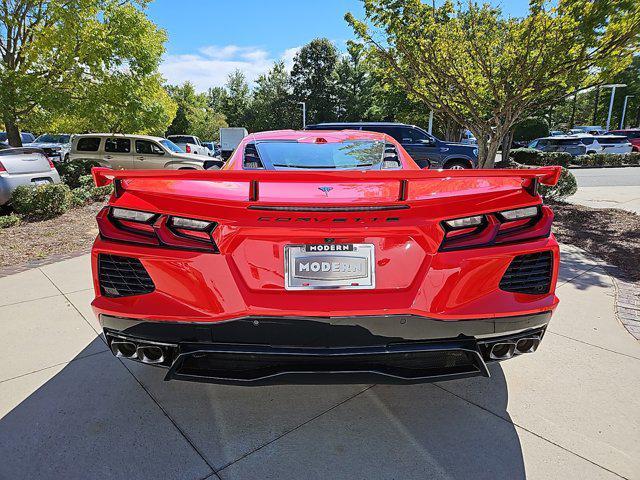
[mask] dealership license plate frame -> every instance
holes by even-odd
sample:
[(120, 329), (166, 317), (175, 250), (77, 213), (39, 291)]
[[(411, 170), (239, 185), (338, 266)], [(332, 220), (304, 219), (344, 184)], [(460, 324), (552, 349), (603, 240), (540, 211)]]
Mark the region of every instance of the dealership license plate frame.
[[(284, 246), (285, 290), (328, 290), (341, 289), (362, 290), (375, 288), (375, 249), (373, 244), (293, 244)], [(357, 272), (332, 271), (324, 272), (309, 272), (309, 276), (324, 276), (328, 278), (310, 278), (297, 275), (296, 266), (296, 261), (302, 258), (314, 259), (318, 262), (327, 262), (330, 257), (332, 262), (353, 264), (355, 270), (358, 264), (365, 260), (365, 265), (362, 275)]]

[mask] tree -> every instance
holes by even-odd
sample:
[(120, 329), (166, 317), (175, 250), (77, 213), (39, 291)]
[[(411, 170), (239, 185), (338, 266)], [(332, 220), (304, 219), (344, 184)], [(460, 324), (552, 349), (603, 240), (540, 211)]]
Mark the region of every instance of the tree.
[(243, 126), (249, 129), (253, 119), (250, 107), (251, 99), (251, 93), (243, 71), (237, 70), (229, 74), (224, 93), (220, 99), (221, 112), (226, 116), (227, 121), (230, 126), (241, 127)]
[(526, 18), (504, 18), (500, 10), (488, 4), (479, 5), (472, 0), (464, 5), (446, 1), (441, 7), (435, 8), (418, 0), (364, 0), (367, 23), (356, 20), (349, 12), (344, 18), (370, 47), (369, 54), (384, 66), (387, 79), (397, 83), (411, 97), (421, 101), (430, 108), (447, 113), (457, 122), (472, 131), (478, 140), (479, 167), (492, 168), (500, 142), (517, 121), (609, 76), (627, 65), (637, 48), (640, 29), (640, 3), (627, 0), (559, 0), (555, 2), (532, 0)]
[(172, 123), (167, 130), (167, 135), (184, 134), (189, 134), (197, 136), (202, 139), (217, 139), (219, 132), (219, 128), (227, 126), (224, 115), (211, 107), (209, 102), (210, 98), (208, 94), (201, 93), (197, 93), (193, 84), (188, 81), (179, 86), (171, 86), (167, 87), (170, 96), (177, 105), (177, 111)]
[(280, 61), (275, 63), (269, 72), (258, 77), (253, 93), (251, 108), (254, 113), (254, 120), (251, 131), (260, 131), (278, 129), (288, 129), (300, 126), (299, 116), (296, 108), (296, 104), (291, 95), (289, 75), (286, 70), (284, 62)]
[(338, 63), (335, 70), (336, 117), (340, 121), (363, 121), (369, 119), (373, 100), (373, 79), (363, 60), (364, 45), (349, 41), (347, 45), (347, 54), (342, 57)]
[(326, 38), (313, 40), (301, 48), (295, 57), (291, 73), (291, 82), (293, 89), (293, 96), (296, 102), (306, 102), (308, 124), (335, 120), (336, 109), (335, 86), (335, 78), (334, 73), (338, 60), (338, 54), (334, 45)]
[[(83, 100), (96, 98), (98, 93), (112, 96), (125, 93), (128, 105), (142, 110), (129, 111), (120, 104), (111, 104), (110, 115), (121, 114), (120, 123), (133, 114), (149, 119), (161, 112), (153, 104), (162, 96), (157, 68), (164, 50), (165, 33), (154, 25), (144, 14), (145, 0), (44, 0), (22, 1), (0, 0), (0, 111), (11, 145), (21, 145), (19, 132), (21, 125), (33, 121), (53, 120), (55, 116), (67, 112)], [(135, 94), (151, 94), (150, 98), (132, 99)], [(163, 117), (171, 113), (171, 108), (161, 111)], [(101, 101), (95, 107), (107, 108)], [(166, 105), (165, 99), (159, 103)]]

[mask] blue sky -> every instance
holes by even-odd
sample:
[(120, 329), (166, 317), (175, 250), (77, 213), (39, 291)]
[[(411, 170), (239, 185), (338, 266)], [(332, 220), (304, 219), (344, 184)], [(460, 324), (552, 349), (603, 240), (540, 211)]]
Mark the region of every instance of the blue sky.
[[(361, 19), (363, 12), (360, 0), (233, 0), (155, 0), (148, 8), (148, 16), (168, 33), (167, 52), (161, 67), (162, 73), (170, 83), (180, 83), (191, 80), (199, 91), (205, 91), (209, 86), (222, 85), (230, 72), (237, 68), (243, 70), (250, 81), (269, 69), (274, 61), (282, 59), (289, 66), (297, 50), (304, 44), (317, 37), (328, 37), (342, 50), (346, 41), (354, 36), (342, 16), (349, 10)], [(492, 2), (501, 6), (506, 14), (516, 16), (526, 14), (528, 0)]]

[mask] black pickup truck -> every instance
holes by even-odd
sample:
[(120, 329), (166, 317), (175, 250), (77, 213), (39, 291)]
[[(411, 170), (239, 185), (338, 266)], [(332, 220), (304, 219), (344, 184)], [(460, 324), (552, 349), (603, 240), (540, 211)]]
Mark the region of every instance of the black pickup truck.
[(356, 122), (352, 123), (324, 123), (306, 126), (306, 130), (361, 130), (385, 133), (397, 140), (421, 168), (444, 169), (460, 169), (477, 168), (477, 148), (473, 145), (466, 145), (458, 143), (443, 141), (431, 135), (419, 127), (400, 123), (384, 122)]

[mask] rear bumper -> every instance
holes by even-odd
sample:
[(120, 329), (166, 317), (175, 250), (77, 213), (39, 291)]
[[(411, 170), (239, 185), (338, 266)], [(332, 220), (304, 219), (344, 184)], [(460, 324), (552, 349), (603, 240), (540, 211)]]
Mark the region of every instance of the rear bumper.
[(59, 183), (60, 179), (59, 174), (54, 169), (46, 172), (42, 172), (21, 174), (6, 174), (0, 175), (0, 206), (10, 201), (12, 192), (19, 186), (26, 185), (33, 185), (33, 182), (37, 180), (45, 180), (51, 183)]
[(100, 320), (110, 347), (113, 342), (130, 342), (138, 346), (159, 346), (164, 352), (163, 361), (155, 365), (169, 369), (164, 380), (170, 379), (249, 385), (259, 385), (279, 383), (417, 383), (479, 375), (490, 376), (486, 364), (491, 362), (490, 349), (497, 342), (514, 342), (522, 338), (541, 338), (551, 317), (551, 311), (536, 314), (488, 319), (446, 321), (408, 315), (341, 317), (247, 317), (209, 325), (156, 321), (146, 321), (101, 315)]

